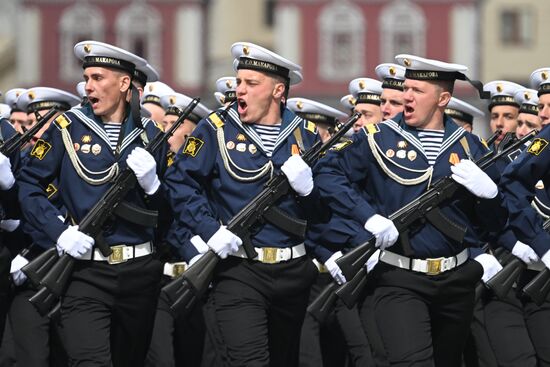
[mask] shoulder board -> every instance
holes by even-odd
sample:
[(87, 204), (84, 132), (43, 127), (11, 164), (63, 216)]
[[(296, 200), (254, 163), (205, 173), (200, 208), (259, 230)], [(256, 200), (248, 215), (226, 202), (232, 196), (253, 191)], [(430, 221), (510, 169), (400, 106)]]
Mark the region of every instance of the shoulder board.
[(71, 121), (66, 114), (61, 114), (63, 115), (59, 115), (54, 121), (54, 125), (60, 130), (64, 129), (69, 125), (71, 124)]
[(207, 120), (215, 130), (216, 130), (224, 126), (224, 123), (216, 112), (212, 112), (208, 117)]
[(376, 124), (371, 124), (368, 124), (363, 127), (365, 134), (374, 134), (380, 131), (380, 129), (378, 125)]
[(347, 147), (353, 143), (353, 141), (349, 139), (344, 139), (337, 143), (330, 148), (329, 150), (335, 151), (339, 151), (342, 150)]
[(479, 138), (481, 142), (485, 148), (489, 149), (489, 147), (485, 139), (481, 138)]
[(318, 133), (316, 125), (312, 121), (306, 120), (304, 120), (304, 129), (314, 134), (316, 134)]

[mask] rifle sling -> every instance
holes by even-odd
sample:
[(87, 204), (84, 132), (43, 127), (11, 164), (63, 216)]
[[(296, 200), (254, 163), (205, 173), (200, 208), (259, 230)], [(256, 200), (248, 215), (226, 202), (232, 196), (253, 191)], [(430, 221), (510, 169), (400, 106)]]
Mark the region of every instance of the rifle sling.
[(454, 222), (445, 216), (438, 207), (436, 207), (426, 213), (426, 218), (430, 224), (432, 224), (435, 228), (446, 236), (457, 242), (462, 243), (466, 232), (466, 228)]

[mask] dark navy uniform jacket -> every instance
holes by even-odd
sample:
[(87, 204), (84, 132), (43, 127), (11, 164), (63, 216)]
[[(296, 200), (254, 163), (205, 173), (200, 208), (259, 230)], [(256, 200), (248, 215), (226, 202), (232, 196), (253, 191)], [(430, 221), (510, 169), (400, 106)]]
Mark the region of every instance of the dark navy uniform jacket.
[[(160, 131), (150, 119), (141, 118), (144, 129), (138, 128), (130, 119), (125, 122), (121, 131), (124, 135), (119, 156), (115, 156), (109, 144), (109, 139), (99, 118), (94, 115), (90, 105), (85, 106), (68, 111), (56, 119), (33, 148), (27, 163), (22, 169), (19, 178), (19, 197), (25, 218), (33, 227), (42, 229), (53, 243), (57, 242), (58, 237), (68, 227), (56, 217), (64, 214), (49, 201), (45, 189), (51, 183), (57, 180), (60, 198), (73, 220), (78, 223), (99, 200), (110, 186), (110, 182), (98, 185), (88, 183), (78, 175), (72, 163), (62, 140), (62, 130), (66, 129), (70, 135), (78, 158), (86, 169), (92, 172), (104, 171), (118, 161), (120, 171), (127, 167), (126, 158), (135, 147), (145, 147), (145, 140), (151, 140)], [(153, 239), (153, 229), (140, 226), (120, 218), (108, 220), (103, 235), (107, 245), (122, 244), (139, 244)], [(162, 199), (160, 191), (148, 197), (137, 183), (135, 188), (129, 192), (125, 200), (141, 208), (152, 208)], [(155, 158), (157, 162), (157, 173), (161, 178), (165, 162), (166, 147), (162, 147)], [(98, 179), (105, 175), (88, 174), (91, 178)]]
[[(359, 133), (353, 135), (351, 141), (332, 150), (318, 164), (315, 170), (315, 183), (333, 211), (343, 217), (351, 218), (363, 224), (376, 213), (387, 217), (425, 192), (429, 181), (412, 185), (404, 185), (391, 178), (381, 167), (375, 158), (368, 142), (369, 129), (373, 130), (372, 135), (378, 147), (376, 150), (390, 171), (406, 179), (417, 178), (430, 167), (415, 129), (406, 125), (400, 113), (393, 119), (363, 128)], [(467, 229), (464, 243), (455, 242), (439, 231), (429, 223), (415, 225), (409, 234), (410, 243), (416, 257), (423, 258), (455, 255), (466, 247), (478, 247), (482, 245), (479, 235), (480, 226), (491, 231), (495, 231), (506, 223), (506, 211), (502, 208), (500, 195), (493, 199), (487, 200), (475, 198), (471, 193), (462, 198), (441, 206), (442, 213), (453, 222)], [(439, 179), (451, 175), (451, 162), (469, 158), (459, 140), (465, 137), (474, 160), (486, 154), (487, 149), (476, 136), (457, 126), (449, 117), (445, 116), (444, 125), (445, 131), (443, 144), (433, 167), (432, 183)], [(389, 251), (403, 254), (403, 250), (398, 241)], [(360, 190), (354, 189), (352, 185), (356, 185)]]
[[(550, 139), (550, 129), (547, 124), (541, 131), (525, 151), (505, 169), (500, 185), (510, 216), (510, 226), (519, 240), (532, 247), (539, 257), (544, 255), (550, 248), (550, 234), (543, 230), (542, 226), (544, 219), (530, 206), (535, 195), (537, 185), (542, 190), (546, 191), (546, 195), (536, 195), (542, 197), (548, 197), (548, 188), (550, 188), (550, 150), (548, 146)], [(538, 183), (542, 181), (543, 187)]]
[[(252, 177), (251, 173), (245, 171), (257, 170), (271, 160), (275, 173), (279, 172), (281, 166), (290, 156), (294, 145), (299, 145), (294, 130), (299, 129), (305, 150), (313, 145), (318, 138), (317, 132), (312, 123), (297, 116), (287, 108), (283, 110), (281, 129), (270, 159), (266, 154), (261, 139), (252, 127), (241, 122), (235, 106), (232, 106), (222, 126), (216, 126), (213, 115), (200, 121), (197, 127), (181, 149), (173, 165), (169, 168), (164, 178), (172, 208), (175, 214), (176, 228), (198, 235), (207, 242), (220, 226), (220, 221), (225, 224), (260, 192), (270, 177), (269, 174), (250, 182), (244, 182), (232, 177), (224, 165), (217, 139), (218, 129), (222, 129), (225, 136), (223, 142), (228, 153), (231, 169), (241, 177)], [(304, 240), (267, 223), (252, 229), (251, 241), (255, 247), (289, 247), (302, 243)], [(316, 200), (314, 193), (305, 198), (300, 198), (292, 191), (275, 205), (291, 216), (304, 219), (311, 202)], [(193, 248), (178, 250), (188, 259), (199, 253)]]

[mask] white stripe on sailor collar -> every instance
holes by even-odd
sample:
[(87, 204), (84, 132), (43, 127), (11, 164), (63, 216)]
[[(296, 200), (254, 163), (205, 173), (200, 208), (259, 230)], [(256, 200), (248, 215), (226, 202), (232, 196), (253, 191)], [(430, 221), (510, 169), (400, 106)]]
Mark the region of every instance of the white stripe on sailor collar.
[(408, 141), (428, 160), (428, 158), (424, 150), (421, 142), (412, 134), (408, 132), (403, 129), (394, 121), (390, 119), (382, 122), (380, 124), (384, 124), (406, 139)]
[(237, 125), (245, 132), (249, 139), (251, 139), (261, 151), (265, 154), (267, 154), (267, 151), (260, 137), (254, 129), (254, 128), (249, 125), (242, 123), (238, 114), (236, 110), (230, 109), (228, 114)]
[[(110, 141), (108, 136), (106, 132), (101, 125), (100, 127), (97, 122), (87, 116), (78, 109), (70, 110), (72, 112), (87, 126), (92, 130), (103, 140), (110, 146)], [(136, 127), (123, 139), (120, 150), (121, 152), (133, 142), (144, 130)], [(141, 121), (145, 128), (150, 121), (149, 119), (142, 118)]]
[(304, 121), (305, 120), (299, 117), (297, 115), (285, 128), (284, 130), (280, 132), (273, 149), (274, 153), (277, 149), (286, 139), (294, 130), (294, 129)]
[(439, 152), (436, 158), (436, 160), (449, 148), (459, 139), (463, 136), (466, 131), (462, 127), (458, 127), (446, 140), (444, 140), (442, 144)]

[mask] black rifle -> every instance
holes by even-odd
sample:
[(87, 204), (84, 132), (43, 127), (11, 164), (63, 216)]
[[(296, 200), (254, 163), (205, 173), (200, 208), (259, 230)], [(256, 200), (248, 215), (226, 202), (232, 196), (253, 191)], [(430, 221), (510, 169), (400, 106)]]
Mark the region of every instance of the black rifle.
[[(257, 255), (250, 240), (250, 229), (255, 225), (263, 220), (264, 215), (278, 200), (289, 192), (290, 186), (284, 173), (280, 172), (269, 180), (262, 191), (256, 196), (228, 222), (227, 229), (243, 240), (243, 247), (249, 259), (254, 259)], [(171, 304), (171, 312), (178, 314), (191, 309), (196, 300), (202, 296), (207, 288), (214, 274), (214, 270), (220, 259), (213, 250), (209, 250), (192, 266), (178, 278), (174, 280), (162, 289), (162, 291)], [(338, 141), (353, 125), (360, 117), (360, 113), (354, 113), (331, 138), (324, 143), (318, 141), (301, 156), (306, 164), (312, 166), (321, 154), (325, 152)]]
[[(444, 177), (437, 181), (427, 191), (388, 217), (392, 220), (400, 235), (401, 240), (408, 240), (407, 232), (413, 224), (419, 220), (426, 220), (443, 233), (453, 239), (461, 242), (464, 235), (463, 230), (455, 225), (449, 225), (446, 218), (439, 212), (439, 206), (443, 203), (456, 197), (457, 191), (466, 191), (463, 187), (450, 177)], [(366, 271), (362, 271), (368, 259), (375, 251), (375, 237), (356, 247), (335, 261), (348, 281), (338, 288), (338, 294), (347, 306), (351, 307), (359, 297), (366, 284)], [(513, 143), (497, 154), (489, 152), (476, 162), (480, 169), (484, 170), (517, 147), (524, 143), (536, 133), (531, 133)], [(325, 300), (315, 300), (315, 305), (327, 305)], [(313, 309), (310, 304), (309, 313), (319, 313), (319, 310)], [(321, 295), (327, 294), (322, 291)]]
[[(540, 306), (544, 303), (547, 298), (550, 291), (550, 270), (546, 267), (538, 273), (522, 290), (523, 294), (531, 298), (536, 305)], [(544, 230), (549, 231), (550, 229), (550, 219), (545, 221), (543, 226)]]
[(22, 146), (32, 139), (37, 132), (53, 117), (60, 111), (57, 108), (53, 107), (43, 116), (40, 116), (35, 124), (23, 134), (17, 133), (7, 140), (0, 145), (0, 153), (4, 154), (5, 156), (9, 156), (16, 151), (21, 149)]
[[(476, 286), (475, 291), (475, 303), (482, 299), (489, 290), (488, 286), (481, 280), (480, 280)], [(493, 252), (493, 256), (502, 264), (506, 264), (509, 260), (508, 254), (510, 255), (504, 248), (500, 247)], [(490, 247), (487, 243), (484, 247), (484, 252)]]
[[(95, 244), (104, 256), (109, 256), (113, 250), (102, 239), (102, 229), (105, 222), (114, 215), (118, 213), (119, 208), (127, 212), (137, 213), (141, 216), (138, 220), (146, 222), (151, 221), (149, 216), (157, 214), (123, 203), (123, 200), (136, 185), (137, 179), (131, 168), (127, 167), (116, 176), (112, 185), (102, 197), (91, 209), (79, 223), (79, 230), (95, 239)], [(45, 310), (49, 312), (51, 308), (64, 293), (70, 281), (70, 277), (76, 260), (68, 254), (63, 254), (51, 268), (40, 282), (41, 286), (38, 292), (29, 300), (43, 316)], [(198, 104), (200, 98), (194, 98), (166, 133), (159, 131), (155, 137), (145, 147), (146, 151), (154, 155), (157, 150), (162, 147)]]

